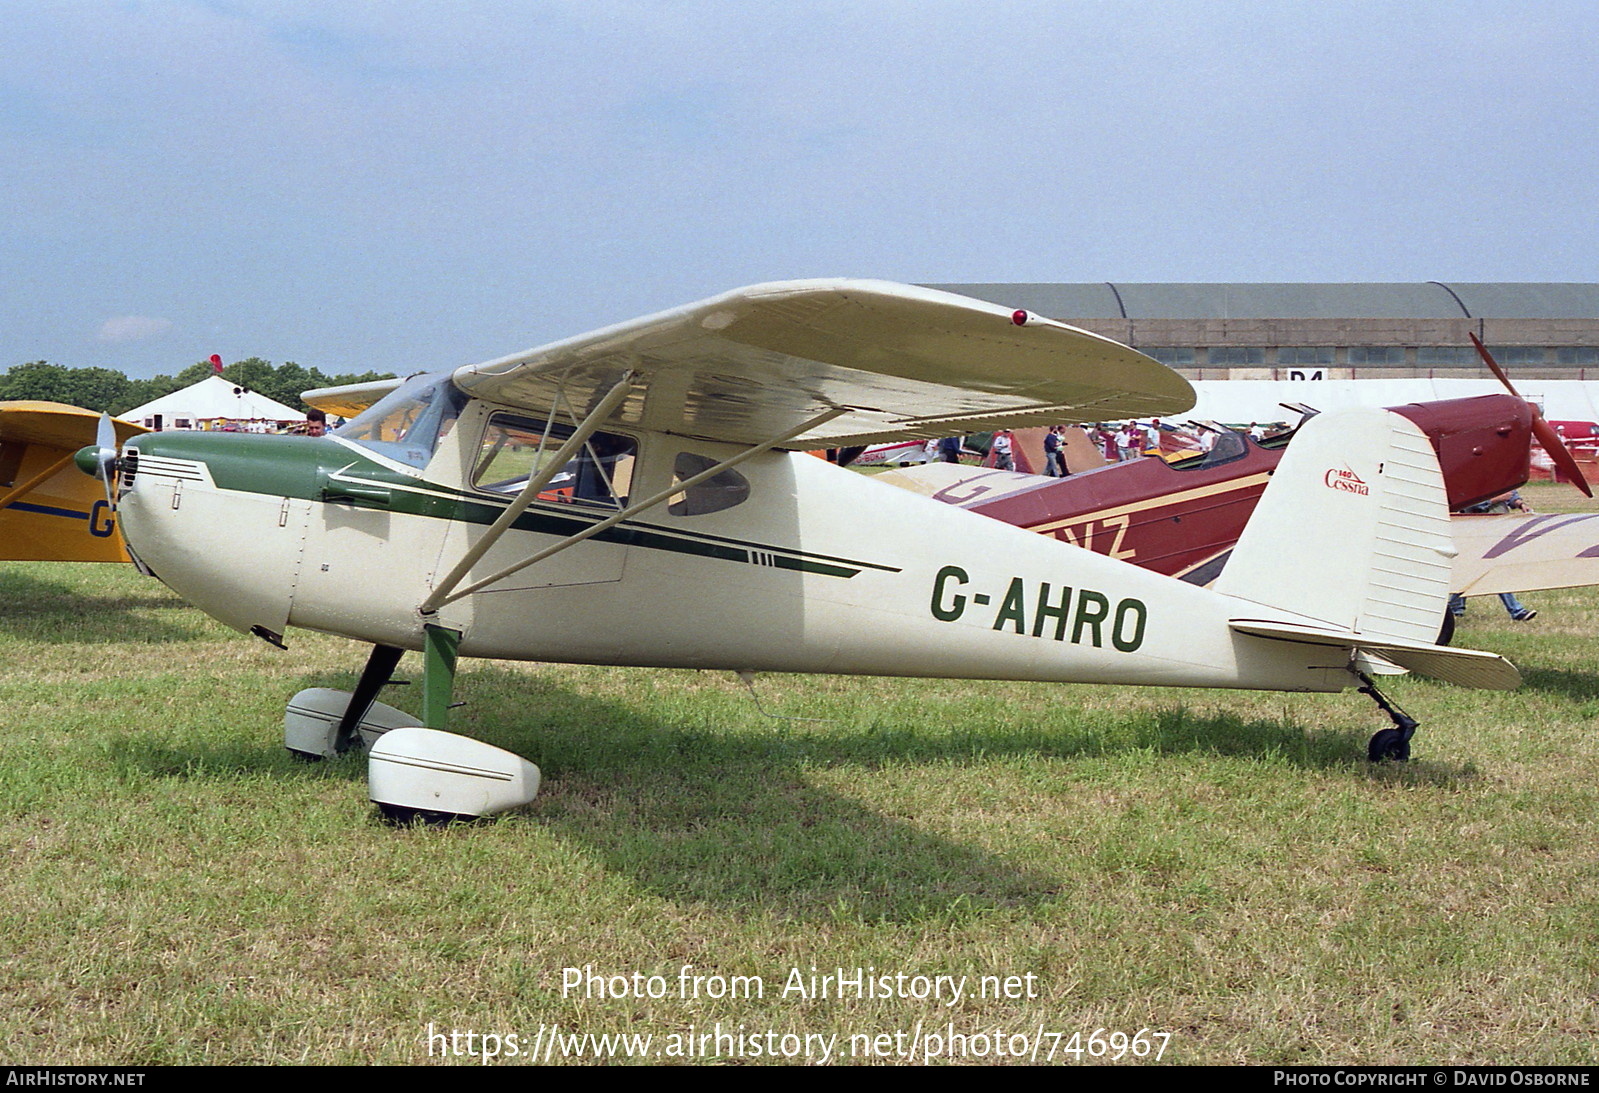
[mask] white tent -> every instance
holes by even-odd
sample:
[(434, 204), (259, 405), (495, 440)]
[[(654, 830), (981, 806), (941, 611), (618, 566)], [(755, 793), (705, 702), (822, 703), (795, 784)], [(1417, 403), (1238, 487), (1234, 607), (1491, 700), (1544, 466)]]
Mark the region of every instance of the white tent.
[(186, 388), (161, 397), (121, 415), (123, 419), (154, 429), (199, 429), (219, 420), (246, 424), (251, 423), (276, 425), (305, 421), (305, 414), (257, 392), (250, 391), (214, 374)]

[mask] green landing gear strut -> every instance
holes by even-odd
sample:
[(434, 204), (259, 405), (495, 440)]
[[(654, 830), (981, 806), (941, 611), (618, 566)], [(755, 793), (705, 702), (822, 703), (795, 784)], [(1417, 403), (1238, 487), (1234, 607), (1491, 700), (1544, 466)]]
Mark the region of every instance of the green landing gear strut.
[(427, 728), (446, 732), (458, 656), (457, 651), (462, 636), (461, 632), (428, 624), (424, 629), (423, 722)]
[(428, 624), (424, 626), (422, 718), (425, 726), (407, 725), (384, 734), (369, 752), (369, 794), (387, 820), (405, 825), (419, 820), (432, 825), (471, 820), (528, 804), (538, 792), (541, 775), (535, 765), (508, 751), (447, 731), (448, 717), (462, 632)]

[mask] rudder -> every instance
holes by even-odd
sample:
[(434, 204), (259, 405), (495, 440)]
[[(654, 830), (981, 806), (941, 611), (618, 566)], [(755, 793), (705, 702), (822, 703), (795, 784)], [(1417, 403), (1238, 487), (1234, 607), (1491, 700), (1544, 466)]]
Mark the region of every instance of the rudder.
[(1299, 429), (1215, 586), (1216, 591), (1295, 614), (1373, 639), (1432, 644), (1447, 604), (1454, 551), (1445, 488), (1436, 457), (1426, 436), (1408, 419), (1378, 408), (1358, 408), (1317, 415)]

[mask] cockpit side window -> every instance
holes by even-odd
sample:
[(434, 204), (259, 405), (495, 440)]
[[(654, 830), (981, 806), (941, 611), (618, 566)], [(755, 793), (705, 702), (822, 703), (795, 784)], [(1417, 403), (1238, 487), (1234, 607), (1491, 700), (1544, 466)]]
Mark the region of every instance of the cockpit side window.
[[(737, 505), (748, 499), (750, 492), (750, 485), (747, 479), (735, 470), (726, 469), (697, 484), (672, 495), (668, 502), (668, 512), (675, 516), (697, 516), (721, 511)], [(705, 456), (687, 452), (679, 452), (674, 463), (674, 485), (685, 482), (715, 466), (717, 461)]]
[[(498, 411), (492, 415), (481, 442), (471, 478), (472, 486), (482, 491), (513, 496), (521, 492), (531, 477), (549, 466), (559, 448), (575, 431), (569, 426)], [(624, 435), (597, 432), (590, 436), (574, 459), (567, 460), (541, 492), (538, 499), (619, 508), (625, 506), (631, 490), (637, 454), (637, 441)]]
[(335, 431), (332, 435), (357, 443), (377, 453), (419, 469), (426, 466), (443, 438), (452, 430), (469, 398), (445, 376), (415, 376)]

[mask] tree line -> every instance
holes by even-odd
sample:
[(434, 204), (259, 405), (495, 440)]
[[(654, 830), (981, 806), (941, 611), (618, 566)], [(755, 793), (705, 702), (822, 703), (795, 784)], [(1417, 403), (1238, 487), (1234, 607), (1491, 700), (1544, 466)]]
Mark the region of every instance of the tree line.
[[(214, 373), (210, 361), (198, 362), (173, 376), (159, 375), (150, 379), (131, 379), (122, 372), (100, 367), (71, 368), (41, 360), (14, 366), (0, 377), (0, 400), (39, 400), (60, 402), (117, 416), (131, 409), (194, 384)], [(370, 372), (329, 376), (314, 367), (307, 369), (291, 361), (277, 366), (256, 356), (226, 365), (220, 375), (230, 383), (263, 394), (303, 413), (307, 408), (299, 396), (304, 390), (393, 378), (393, 373)]]

